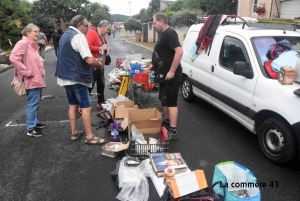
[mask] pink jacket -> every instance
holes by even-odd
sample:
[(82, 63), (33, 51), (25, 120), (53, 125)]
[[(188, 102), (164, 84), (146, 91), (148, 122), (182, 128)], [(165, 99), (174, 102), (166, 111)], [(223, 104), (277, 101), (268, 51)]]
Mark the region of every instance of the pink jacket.
[[(43, 64), (40, 57), (38, 53), (39, 47), (35, 41), (29, 39), (25, 36), (23, 36), (22, 40), (18, 41), (12, 51), (9, 58), (11, 62), (14, 66), (17, 72), (19, 80), (21, 80), (23, 75), (24, 77), (24, 84), (26, 89), (42, 88), (46, 88), (45, 81), (45, 70)], [(27, 45), (28, 43), (28, 50), (27, 55), (26, 66), (24, 65), (23, 60), (23, 56), (24, 58), (26, 51)], [(31, 74), (35, 75), (31, 78), (30, 76)]]

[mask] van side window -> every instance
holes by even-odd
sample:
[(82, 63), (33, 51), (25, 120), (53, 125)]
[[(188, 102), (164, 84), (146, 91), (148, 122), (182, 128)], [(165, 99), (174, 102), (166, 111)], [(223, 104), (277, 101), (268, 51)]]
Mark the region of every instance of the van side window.
[(219, 62), (221, 66), (231, 71), (233, 70), (234, 63), (237, 61), (242, 61), (246, 62), (246, 58), (242, 50), (243, 47), (242, 46), (243, 44), (235, 39), (229, 37), (225, 37), (223, 41), (219, 57)]

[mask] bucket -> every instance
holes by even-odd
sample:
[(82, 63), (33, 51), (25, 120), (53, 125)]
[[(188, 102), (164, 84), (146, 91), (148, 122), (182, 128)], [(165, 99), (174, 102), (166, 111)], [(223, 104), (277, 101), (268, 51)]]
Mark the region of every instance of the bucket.
[(155, 75), (151, 75), (150, 78), (150, 82), (155, 82)]

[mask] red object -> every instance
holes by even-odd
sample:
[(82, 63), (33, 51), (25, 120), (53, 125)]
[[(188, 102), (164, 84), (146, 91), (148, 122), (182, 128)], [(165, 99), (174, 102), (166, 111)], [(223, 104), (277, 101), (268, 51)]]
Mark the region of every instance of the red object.
[(123, 63), (123, 60), (118, 58), (116, 60), (116, 67), (120, 68), (122, 63)]
[(169, 139), (168, 131), (166, 127), (164, 126), (162, 126), (159, 134), (160, 147), (165, 148), (166, 146), (165, 142)]
[(90, 50), (94, 58), (98, 58), (100, 44), (100, 39), (98, 34), (96, 30), (96, 27), (91, 27), (91, 29), (87, 32), (86, 37), (88, 44)]
[(272, 68), (271, 64), (273, 60), (269, 60), (264, 62), (264, 66), (266, 70), (270, 77), (274, 79), (278, 79), (279, 75), (279, 72), (276, 72), (272, 70)]
[(142, 90), (146, 92), (152, 91), (155, 86), (155, 83), (144, 83), (146, 84), (142, 84)]
[(148, 81), (148, 77), (149, 77), (148, 73), (136, 73), (134, 77), (134, 81), (140, 83), (138, 82), (147, 83)]
[(256, 14), (261, 15), (263, 14), (263, 12), (259, 12)]

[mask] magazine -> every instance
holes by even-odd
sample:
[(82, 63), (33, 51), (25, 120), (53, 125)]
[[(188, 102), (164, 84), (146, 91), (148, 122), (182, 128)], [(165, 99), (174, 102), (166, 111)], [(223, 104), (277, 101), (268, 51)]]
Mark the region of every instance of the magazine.
[(154, 171), (158, 177), (162, 177), (164, 174), (164, 172), (165, 168), (170, 167), (174, 168), (176, 172), (176, 173), (185, 172), (188, 168), (187, 164), (186, 163), (181, 156), (181, 154), (179, 153), (157, 153), (155, 154), (151, 154), (150, 157), (150, 161), (153, 167)]

